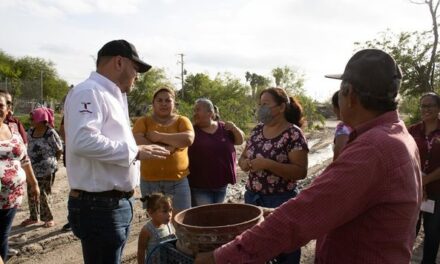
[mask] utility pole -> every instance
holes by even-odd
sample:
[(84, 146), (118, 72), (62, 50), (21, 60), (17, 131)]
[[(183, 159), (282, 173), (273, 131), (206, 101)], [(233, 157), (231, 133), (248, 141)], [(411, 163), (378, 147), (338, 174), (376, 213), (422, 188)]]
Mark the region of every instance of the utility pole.
[(180, 61), (178, 63), (182, 64), (181, 65), (181, 88), (182, 100), (184, 97), (184, 77), (185, 73), (184, 66), (184, 55), (185, 54), (181, 53), (177, 55), (181, 56), (180, 57)]
[(43, 72), (41, 69), (40, 74), (40, 78), (41, 94), (41, 103), (42, 103), (44, 102), (43, 97)]

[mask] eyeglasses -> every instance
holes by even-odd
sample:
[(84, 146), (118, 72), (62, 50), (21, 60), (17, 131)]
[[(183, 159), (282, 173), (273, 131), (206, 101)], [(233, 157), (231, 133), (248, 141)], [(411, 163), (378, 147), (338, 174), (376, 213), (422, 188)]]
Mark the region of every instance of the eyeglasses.
[(421, 106), (420, 104), (420, 109), (431, 109), (439, 106), (436, 104), (422, 104)]

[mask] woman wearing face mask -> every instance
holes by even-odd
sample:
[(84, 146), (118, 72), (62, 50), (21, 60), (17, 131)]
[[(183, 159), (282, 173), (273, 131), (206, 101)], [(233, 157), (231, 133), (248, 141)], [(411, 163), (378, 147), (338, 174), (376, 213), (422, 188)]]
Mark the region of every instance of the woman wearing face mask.
[[(262, 91), (260, 95), (260, 106), (257, 113), (259, 123), (252, 131), (239, 161), (239, 165), (244, 171), (249, 172), (245, 195), (245, 203), (271, 208), (275, 208), (297, 195), (297, 188), (296, 181), (305, 178), (307, 174), (308, 156), (308, 149), (307, 142), (301, 130), (303, 122), (303, 114), (301, 105), (292, 97), (288, 97), (283, 88), (269, 88)], [(281, 255), (277, 257), (277, 263), (300, 263), (300, 249), (294, 252)]]

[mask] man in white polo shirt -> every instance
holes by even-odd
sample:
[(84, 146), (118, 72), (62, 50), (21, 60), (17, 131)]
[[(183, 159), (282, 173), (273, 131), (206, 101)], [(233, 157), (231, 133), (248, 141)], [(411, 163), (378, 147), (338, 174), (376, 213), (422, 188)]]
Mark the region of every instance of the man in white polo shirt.
[(89, 78), (72, 89), (67, 96), (65, 106), (65, 122), (67, 173), (71, 191), (69, 196), (68, 207), (69, 213), (68, 218), (74, 234), (81, 239), (84, 262), (96, 264), (101, 263), (120, 263), (123, 249), (128, 236), (133, 213), (133, 191), (139, 182), (139, 169), (137, 160), (156, 158), (163, 159), (171, 153), (159, 145), (137, 146), (132, 134), (130, 127), (126, 94), (131, 91), (138, 74), (148, 71), (151, 66), (139, 59), (136, 49), (132, 44), (124, 40), (115, 40), (107, 43), (99, 50), (97, 58), (97, 71), (91, 73)]

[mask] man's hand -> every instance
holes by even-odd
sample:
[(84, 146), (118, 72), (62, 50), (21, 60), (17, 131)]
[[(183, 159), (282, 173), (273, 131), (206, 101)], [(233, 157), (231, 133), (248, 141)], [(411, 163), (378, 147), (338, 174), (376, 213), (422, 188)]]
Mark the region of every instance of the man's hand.
[(274, 210), (275, 212), (275, 208), (259, 207), (263, 212), (263, 217), (265, 218), (270, 215)]
[(138, 145), (139, 153), (138, 158), (139, 160), (156, 159), (166, 159), (166, 157), (170, 155), (170, 151), (161, 146), (157, 145)]

